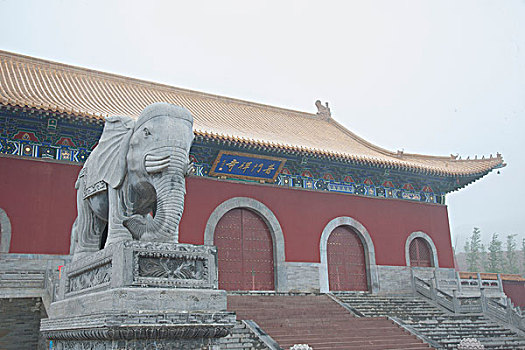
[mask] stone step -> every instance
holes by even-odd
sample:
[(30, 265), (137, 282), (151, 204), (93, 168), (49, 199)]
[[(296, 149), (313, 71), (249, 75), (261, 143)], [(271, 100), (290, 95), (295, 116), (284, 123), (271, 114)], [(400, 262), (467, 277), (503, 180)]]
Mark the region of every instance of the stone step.
[(326, 296), (319, 295), (313, 296), (286, 296), (276, 295), (272, 296), (228, 295), (228, 309), (237, 313), (238, 319), (252, 319), (283, 348), (287, 349), (294, 344), (303, 344), (307, 343), (315, 349), (424, 349), (428, 349), (428, 346), (415, 337), (406, 332), (384, 317), (378, 318), (356, 318), (344, 308)]
[[(427, 345), (419, 343), (415, 343), (413, 344), (403, 344), (402, 346), (398, 346), (391, 344), (370, 344), (366, 346), (366, 350), (400, 350), (404, 349), (417, 350), (427, 350), (431, 348)], [(348, 346), (347, 344), (340, 346), (333, 344), (316, 344), (314, 350), (359, 350), (364, 349), (362, 345), (352, 346)]]
[(369, 294), (358, 294), (336, 293), (337, 297), (349, 306), (367, 316), (375, 316), (379, 315), (394, 316), (401, 320), (417, 332), (441, 344), (444, 348), (451, 349), (456, 348), (461, 339), (468, 337), (478, 338), (485, 344), (487, 349), (518, 349), (525, 345), (525, 338), (519, 336), (511, 330), (501, 326), (480, 314), (452, 314), (437, 307), (428, 301), (417, 297), (394, 297), (376, 296)]
[[(382, 348), (387, 347), (401, 349), (405, 348), (409, 345), (416, 345), (420, 347), (422, 346), (421, 342), (416, 339), (405, 339), (401, 340), (393, 339), (370, 339), (355, 341), (334, 338), (328, 341), (319, 341), (312, 339), (304, 338), (303, 343), (310, 345), (314, 349), (330, 346), (332, 348), (340, 347), (368, 349), (373, 348)], [(287, 349), (296, 343), (293, 341), (286, 341), (280, 340), (279, 343), (284, 349)]]
[(346, 331), (336, 330), (333, 331), (325, 330), (310, 332), (304, 329), (295, 329), (291, 328), (283, 329), (266, 327), (265, 330), (274, 337), (280, 339), (288, 339), (288, 337), (297, 338), (297, 334), (303, 337), (323, 338), (350, 339), (354, 339), (356, 340), (364, 338), (368, 339), (372, 336), (374, 339), (389, 338), (395, 338), (397, 337), (402, 338), (411, 337), (413, 336), (407, 333), (399, 332), (399, 329), (387, 332), (384, 328), (373, 331), (370, 330), (366, 331), (359, 330), (359, 333), (347, 330)]

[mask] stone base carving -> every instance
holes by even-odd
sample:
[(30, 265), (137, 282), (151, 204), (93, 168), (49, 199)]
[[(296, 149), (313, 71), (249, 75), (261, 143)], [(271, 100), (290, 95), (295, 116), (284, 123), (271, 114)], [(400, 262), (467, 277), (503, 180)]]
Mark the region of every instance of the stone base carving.
[(188, 340), (183, 339), (177, 340), (168, 340), (160, 342), (157, 340), (135, 340), (103, 341), (80, 341), (73, 343), (72, 342), (56, 341), (54, 343), (53, 349), (60, 350), (89, 350), (93, 349), (100, 350), (123, 350), (121, 349), (138, 350), (150, 349), (159, 350), (209, 350), (207, 349), (213, 350), (220, 349), (218, 339), (213, 339), (204, 338), (200, 339)]
[(218, 349), (218, 339), (227, 335), (236, 322), (234, 313), (226, 311), (226, 293), (217, 289), (216, 247), (132, 241), (126, 241), (108, 247), (65, 266), (62, 270), (57, 301), (52, 303), (49, 310), (49, 318), (41, 321), (41, 332), (48, 339), (53, 340), (53, 349), (97, 349), (107, 350), (120, 349)]

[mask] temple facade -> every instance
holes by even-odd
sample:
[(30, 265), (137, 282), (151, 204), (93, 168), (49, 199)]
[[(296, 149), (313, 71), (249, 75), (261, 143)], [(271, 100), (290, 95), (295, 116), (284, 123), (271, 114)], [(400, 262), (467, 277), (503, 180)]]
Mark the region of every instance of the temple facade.
[(1, 252), (16, 255), (50, 255), (67, 257), (70, 252), (70, 232), (76, 214), (74, 185), (81, 167), (99, 140), (106, 116), (121, 115), (136, 118), (147, 105), (162, 101), (185, 107), (193, 114), (195, 139), (190, 154), (195, 173), (188, 177), (185, 210), (181, 221), (179, 241), (183, 243), (216, 245), (218, 250), (219, 289), (244, 291), (313, 292), (343, 291), (402, 292), (410, 290), (413, 275), (454, 274), (454, 263), (446, 201), (446, 194), (460, 189), (505, 165), (501, 154), (477, 159), (461, 159), (455, 156), (438, 157), (385, 150), (362, 139), (337, 122), (327, 106), (316, 102), (317, 113), (306, 113), (158, 84), (0, 51), (0, 200)]

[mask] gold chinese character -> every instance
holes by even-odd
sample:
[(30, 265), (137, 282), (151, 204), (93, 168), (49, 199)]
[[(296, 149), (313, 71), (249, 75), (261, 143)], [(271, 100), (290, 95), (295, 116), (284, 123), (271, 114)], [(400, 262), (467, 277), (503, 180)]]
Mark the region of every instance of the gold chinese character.
[(251, 166), (252, 162), (243, 162), (239, 167), (240, 170), (243, 170), (243, 173), (245, 173), (247, 169)]
[(271, 165), (263, 171), (268, 175), (274, 170), (274, 165), (273, 164)]
[(233, 159), (233, 160), (225, 165), (229, 168), (229, 172), (231, 172), (233, 168), (234, 167), (236, 167), (234, 166), (240, 163), (235, 159)]
[(254, 172), (258, 167), (259, 169), (257, 171), (258, 174), (262, 169), (263, 167), (263, 163), (261, 163), (259, 164), (254, 165), (254, 166), (251, 171), (252, 172)]

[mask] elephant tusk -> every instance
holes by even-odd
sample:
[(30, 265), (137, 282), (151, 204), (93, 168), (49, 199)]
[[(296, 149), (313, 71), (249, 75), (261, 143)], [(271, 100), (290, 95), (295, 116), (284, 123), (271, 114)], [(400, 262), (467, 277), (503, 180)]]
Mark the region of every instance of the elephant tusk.
[(145, 168), (148, 173), (154, 173), (159, 172), (165, 169), (169, 166), (170, 161), (170, 157), (169, 156), (161, 158), (155, 159), (151, 159), (154, 157), (149, 157), (148, 155), (145, 160)]
[(146, 167), (151, 166), (157, 166), (167, 164), (170, 162), (170, 161), (169, 157), (168, 159), (156, 161), (151, 161), (147, 160), (145, 161), (145, 165)]
[(157, 156), (149, 154), (145, 156), (146, 161), (157, 161), (167, 159), (169, 159), (170, 155)]
[(148, 166), (146, 163), (146, 171), (149, 173), (154, 173), (159, 172), (169, 167), (169, 162), (168, 162), (163, 164), (152, 166)]

